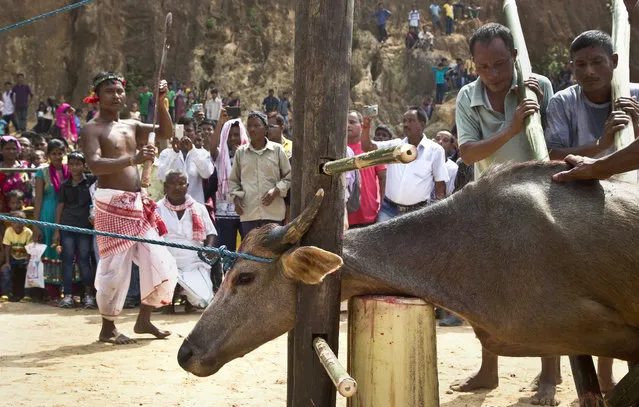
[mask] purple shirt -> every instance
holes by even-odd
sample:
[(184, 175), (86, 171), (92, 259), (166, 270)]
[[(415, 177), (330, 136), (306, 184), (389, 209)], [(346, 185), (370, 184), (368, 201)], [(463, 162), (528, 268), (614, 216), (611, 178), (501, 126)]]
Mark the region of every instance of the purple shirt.
[(29, 101), (29, 96), (33, 96), (30, 87), (26, 84), (15, 84), (12, 91), (13, 91), (15, 95), (15, 108), (27, 108)]

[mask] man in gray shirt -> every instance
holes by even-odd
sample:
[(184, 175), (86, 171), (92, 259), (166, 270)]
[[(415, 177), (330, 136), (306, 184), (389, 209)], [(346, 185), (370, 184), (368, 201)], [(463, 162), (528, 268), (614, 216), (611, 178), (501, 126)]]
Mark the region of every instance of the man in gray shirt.
[[(609, 35), (601, 31), (591, 30), (577, 36), (570, 47), (573, 70), (577, 84), (557, 93), (551, 98), (547, 110), (547, 124), (545, 135), (551, 159), (562, 160), (569, 154), (573, 154), (595, 158), (607, 155), (614, 151), (614, 134), (635, 121), (623, 106), (633, 101), (623, 97), (614, 103), (617, 110), (613, 110), (611, 100), (612, 94), (611, 83), (613, 72), (617, 65), (618, 57), (613, 51), (612, 41)], [(635, 98), (639, 98), (639, 84), (630, 84), (631, 95)]]
[[(612, 40), (608, 34), (597, 30), (591, 30), (583, 33), (576, 37), (570, 47), (573, 70), (577, 84), (557, 93), (551, 98), (547, 110), (547, 124), (545, 135), (551, 159), (562, 160), (570, 153), (593, 158), (605, 156), (614, 152), (614, 136), (617, 131), (632, 123), (635, 128), (639, 126), (632, 110), (627, 107), (637, 102), (633, 99), (622, 98), (614, 103), (619, 110), (612, 110), (612, 94), (611, 82), (618, 60), (618, 55), (613, 52)], [(604, 393), (612, 390), (615, 384), (612, 374), (613, 359), (599, 357), (598, 362), (598, 372), (601, 389)], [(630, 84), (630, 90), (634, 99), (639, 98), (639, 84)]]

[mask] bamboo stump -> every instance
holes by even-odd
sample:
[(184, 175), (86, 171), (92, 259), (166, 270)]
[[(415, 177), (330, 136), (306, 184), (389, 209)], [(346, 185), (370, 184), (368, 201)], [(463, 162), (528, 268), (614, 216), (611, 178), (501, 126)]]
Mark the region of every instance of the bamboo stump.
[(400, 406), (405, 407), (439, 407), (439, 398), (434, 307), (419, 298), (380, 296), (364, 296), (353, 298), (349, 301), (348, 336), (348, 370), (358, 384), (357, 394), (348, 399), (348, 407)]

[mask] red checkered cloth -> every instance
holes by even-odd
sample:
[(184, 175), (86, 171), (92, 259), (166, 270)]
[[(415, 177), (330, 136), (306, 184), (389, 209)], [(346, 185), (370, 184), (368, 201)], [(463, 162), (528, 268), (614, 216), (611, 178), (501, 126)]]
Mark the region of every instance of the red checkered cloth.
[[(152, 228), (156, 228), (161, 236), (167, 233), (166, 226), (155, 210), (157, 206), (153, 200), (139, 193), (106, 189), (97, 189), (95, 195), (95, 220), (94, 226), (96, 230), (120, 234), (129, 236), (142, 237)], [(97, 240), (100, 257), (105, 257), (124, 252), (132, 247), (137, 242), (104, 236), (97, 236)]]

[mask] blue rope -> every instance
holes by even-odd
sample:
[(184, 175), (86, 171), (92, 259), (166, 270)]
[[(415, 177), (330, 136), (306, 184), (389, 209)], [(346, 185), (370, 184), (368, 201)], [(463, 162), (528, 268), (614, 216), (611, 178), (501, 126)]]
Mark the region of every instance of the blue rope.
[(208, 259), (204, 253), (211, 252), (216, 253), (218, 258), (222, 259), (224, 265), (224, 269), (227, 270), (233, 265), (238, 258), (264, 263), (271, 263), (277, 259), (256, 256), (246, 253), (228, 251), (224, 245), (219, 248), (189, 245), (157, 240), (149, 239), (90, 229), (80, 228), (72, 226), (32, 220), (2, 215), (0, 215), (0, 221), (14, 222), (52, 229), (57, 229), (65, 231), (93, 235), (97, 235), (133, 241), (142, 243), (146, 243), (188, 250), (197, 251), (200, 258), (209, 264), (214, 264), (218, 259)]
[(63, 12), (76, 8), (80, 7), (95, 0), (83, 0), (78, 2), (61, 8), (50, 12), (45, 13), (11, 25), (0, 28), (0, 32), (6, 31), (15, 28), (19, 27), (38, 20), (57, 14)]

